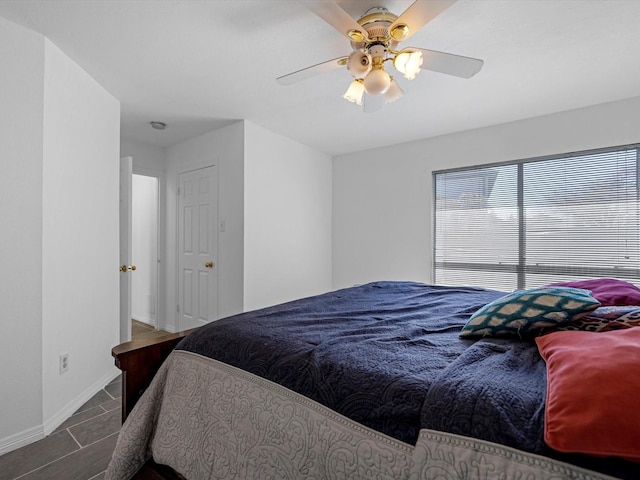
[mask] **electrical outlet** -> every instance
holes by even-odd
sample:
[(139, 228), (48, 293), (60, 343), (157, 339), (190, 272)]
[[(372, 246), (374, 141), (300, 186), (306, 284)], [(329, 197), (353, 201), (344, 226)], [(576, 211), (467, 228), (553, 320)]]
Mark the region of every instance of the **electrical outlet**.
[(69, 367), (69, 353), (64, 353), (59, 356), (59, 373), (62, 374), (68, 371)]

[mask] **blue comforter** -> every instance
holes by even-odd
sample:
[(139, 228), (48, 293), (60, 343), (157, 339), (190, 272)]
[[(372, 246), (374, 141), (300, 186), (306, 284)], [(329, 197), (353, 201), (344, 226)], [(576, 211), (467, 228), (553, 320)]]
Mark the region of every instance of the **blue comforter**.
[(315, 400), (356, 421), (410, 444), (414, 444), (423, 425), (422, 410), (430, 388), (438, 378), (474, 341), (459, 339), (460, 329), (476, 310), (505, 293), (480, 288), (431, 286), (408, 282), (378, 282), (336, 291), (226, 318), (207, 325), (188, 337), (177, 347), (223, 361), (273, 381)]
[(427, 393), (421, 416), (421, 425), (426, 428), (454, 433), (509, 445), (529, 452), (542, 453), (547, 450), (543, 440), (544, 418), (544, 403), (546, 388), (546, 367), (539, 354), (535, 343), (531, 341), (492, 339), (483, 339), (472, 345), (437, 375)]
[(409, 282), (376, 282), (295, 301), (222, 319), (202, 327), (182, 341), (177, 348), (213, 358), (271, 380), (312, 399), (362, 424), (409, 444), (415, 444), (420, 428), (427, 428), (478, 438), (545, 455), (626, 478), (639, 478), (640, 464), (553, 452), (543, 442), (546, 368), (533, 341), (492, 339), (468, 340), (459, 338), (459, 333), (471, 314), (505, 293), (481, 288), (433, 286)]

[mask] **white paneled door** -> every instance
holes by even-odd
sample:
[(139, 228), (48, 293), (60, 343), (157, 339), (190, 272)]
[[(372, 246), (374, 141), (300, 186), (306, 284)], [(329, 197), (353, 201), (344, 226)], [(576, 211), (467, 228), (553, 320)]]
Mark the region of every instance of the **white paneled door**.
[(179, 174), (178, 199), (178, 281), (179, 296), (178, 301), (178, 329), (183, 330), (200, 326), (217, 318), (217, 250), (218, 246), (217, 225), (217, 166), (212, 166)]

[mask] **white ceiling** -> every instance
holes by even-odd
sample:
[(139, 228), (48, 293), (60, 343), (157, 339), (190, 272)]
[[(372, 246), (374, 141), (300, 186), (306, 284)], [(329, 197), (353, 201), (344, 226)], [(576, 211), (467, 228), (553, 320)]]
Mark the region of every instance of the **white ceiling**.
[[(0, 16), (44, 34), (121, 102), (123, 137), (165, 147), (243, 118), (333, 155), (351, 152), (531, 117), (640, 95), (640, 0), (460, 0), (403, 44), (484, 59), (484, 68), (470, 80), (427, 71), (422, 72), (412, 81), (398, 79), (406, 93), (403, 98), (370, 115), (341, 98), (351, 79), (345, 68), (286, 87), (276, 84), (276, 77), (351, 52), (349, 41), (298, 2), (282, 0), (1, 0)], [(383, 6), (398, 15), (410, 5), (412, 0), (337, 0), (340, 5), (356, 19), (373, 6)], [(167, 122), (168, 128), (162, 132), (150, 129), (150, 120)]]

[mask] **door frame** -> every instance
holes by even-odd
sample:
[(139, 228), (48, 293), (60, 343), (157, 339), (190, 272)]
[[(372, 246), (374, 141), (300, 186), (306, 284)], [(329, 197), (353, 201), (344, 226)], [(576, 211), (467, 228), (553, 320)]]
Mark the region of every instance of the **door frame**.
[(136, 167), (134, 162), (132, 173), (133, 174), (156, 178), (158, 182), (157, 237), (157, 255), (158, 259), (157, 278), (157, 290), (155, 295), (156, 311), (156, 328), (159, 330), (164, 330), (166, 326), (165, 303), (160, 300), (163, 296), (162, 293), (166, 288), (165, 242), (166, 234), (165, 228), (166, 208), (166, 193), (165, 189), (166, 175), (164, 171), (140, 167)]
[(131, 192), (132, 182), (132, 164), (133, 160), (131, 156), (120, 157), (119, 164), (120, 173), (119, 182), (119, 262), (125, 270), (120, 270), (119, 275), (119, 295), (120, 299), (119, 312), (119, 334), (120, 342), (126, 342), (131, 340), (131, 289), (130, 272), (126, 267), (131, 264), (131, 243), (132, 235), (131, 228), (132, 196)]

